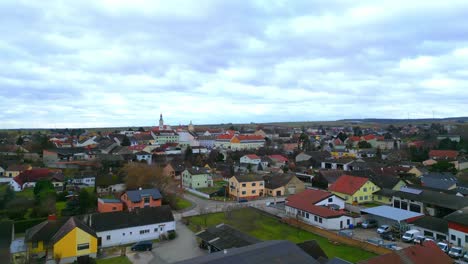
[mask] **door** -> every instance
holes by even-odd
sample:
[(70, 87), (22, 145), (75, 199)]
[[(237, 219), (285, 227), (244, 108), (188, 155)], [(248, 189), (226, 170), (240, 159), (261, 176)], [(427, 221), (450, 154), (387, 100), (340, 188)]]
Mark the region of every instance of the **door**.
[(340, 221), (340, 229), (343, 229), (343, 221)]
[(281, 191), (276, 191), (276, 196), (281, 196)]
[(459, 238), (458, 237), (457, 242), (458, 247), (461, 247), (461, 238)]

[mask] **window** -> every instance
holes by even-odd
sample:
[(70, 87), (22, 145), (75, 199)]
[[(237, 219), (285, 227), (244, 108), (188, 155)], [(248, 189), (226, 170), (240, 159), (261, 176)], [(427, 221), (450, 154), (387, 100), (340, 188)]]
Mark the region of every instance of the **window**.
[(38, 248), (38, 242), (33, 242), (32, 244), (32, 248)]
[(132, 232), (130, 232), (130, 235), (132, 235)]
[(144, 203), (149, 203), (150, 202), (150, 198), (148, 197), (144, 197)]
[(318, 217), (316, 216), (314, 216), (314, 221), (317, 222), (318, 221)]
[(265, 184), (262, 182), (260, 182), (259, 185), (262, 186)]
[(350, 219), (347, 219), (347, 224), (349, 227), (350, 223)]
[(367, 192), (367, 188), (365, 186), (363, 189), (364, 192)]
[(436, 234), (436, 239), (439, 240), (446, 240), (446, 236), (444, 235)]
[(468, 235), (465, 235), (465, 242), (468, 243)]
[(122, 233), (122, 236), (125, 236), (125, 233)]
[(378, 200), (382, 200), (382, 196), (380, 194), (378, 197)]
[(108, 234), (106, 237), (106, 240), (110, 240), (111, 238), (110, 234), (109, 236)]
[(158, 228), (154, 228), (154, 232), (158, 232)]
[(150, 230), (148, 229), (146, 230), (140, 230), (140, 234), (145, 234), (150, 232)]
[(242, 191), (242, 194), (245, 195), (246, 193), (246, 191)]
[(424, 236), (433, 237), (434, 237), (434, 236), (433, 232), (428, 231), (424, 231)]
[(77, 250), (84, 250), (89, 249), (89, 243), (84, 243), (82, 244), (78, 244), (77, 246)]
[(451, 240), (454, 241), (456, 241), (456, 236), (452, 234), (451, 236)]
[(394, 200), (393, 205), (393, 207), (398, 208), (400, 208), (400, 200)]
[(333, 202), (333, 198), (328, 198), (328, 202)]
[(256, 183), (255, 182), (250, 185), (252, 186), (256, 186)]
[(256, 192), (256, 190), (252, 190), (252, 194), (255, 194)]
[(243, 182), (242, 187), (246, 187), (246, 184), (244, 183)]
[[(309, 219), (309, 213), (306, 213), (306, 218)], [(468, 237), (468, 236), (467, 235), (467, 237)]]
[(319, 223), (322, 223), (322, 218), (319, 217)]
[(368, 196), (366, 196), (368, 195), (364, 196), (364, 200), (368, 200)]
[(359, 200), (361, 200), (362, 202), (363, 198), (362, 195), (361, 197), (360, 195)]
[(159, 227), (161, 232), (163, 231), (164, 225), (160, 225)]

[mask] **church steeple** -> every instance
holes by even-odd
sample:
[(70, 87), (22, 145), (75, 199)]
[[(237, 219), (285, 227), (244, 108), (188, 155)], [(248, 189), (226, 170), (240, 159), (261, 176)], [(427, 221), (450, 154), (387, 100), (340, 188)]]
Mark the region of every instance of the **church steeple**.
[(162, 113), (160, 114), (159, 125), (159, 130), (163, 130), (164, 128), (164, 123)]
[(188, 131), (193, 132), (194, 132), (194, 127), (192, 123), (192, 122), (191, 120), (188, 126)]

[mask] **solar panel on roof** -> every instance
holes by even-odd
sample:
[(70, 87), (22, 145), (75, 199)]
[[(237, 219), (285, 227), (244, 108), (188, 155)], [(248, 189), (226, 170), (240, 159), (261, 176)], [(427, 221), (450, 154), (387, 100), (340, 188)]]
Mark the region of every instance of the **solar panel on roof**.
[(402, 187), (401, 186), (400, 191), (413, 194), (417, 194), (417, 195), (423, 192), (422, 191), (422, 190), (417, 189), (413, 188), (406, 187)]

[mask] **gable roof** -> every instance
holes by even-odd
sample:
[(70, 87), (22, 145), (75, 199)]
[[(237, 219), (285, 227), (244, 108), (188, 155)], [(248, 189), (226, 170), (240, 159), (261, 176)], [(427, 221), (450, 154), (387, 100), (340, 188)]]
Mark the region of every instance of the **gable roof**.
[(265, 188), (271, 189), (275, 189), (284, 186), (290, 182), (293, 177), (295, 177), (295, 175), (291, 174), (281, 174), (277, 175), (268, 175), (263, 177), (263, 178), (265, 182)]
[(454, 222), (463, 225), (468, 226), (468, 207), (465, 207), (450, 214), (444, 217), (444, 219), (450, 222)]
[(268, 157), (273, 160), (276, 160), (278, 162), (288, 162), (288, 158), (287, 158), (282, 155), (277, 154), (273, 155), (269, 155)]
[(180, 264), (219, 264), (270, 264), (274, 263), (295, 264), (301, 264), (305, 263), (312, 264), (318, 264), (320, 263), (292, 242), (281, 240), (271, 240), (239, 248), (235, 248), (225, 251), (227, 252), (220, 251), (203, 256), (178, 262)]
[(255, 159), (260, 159), (260, 157), (255, 154), (249, 154), (245, 155), (245, 156), (252, 160)]
[(330, 186), (329, 189), (331, 191), (352, 195), (353, 194), (361, 188), (368, 180), (367, 178), (351, 176), (349, 175), (342, 175), (341, 177), (337, 179), (337, 181)]
[(455, 159), (458, 155), (458, 151), (452, 150), (431, 150), (429, 153), (429, 157), (447, 158), (450, 158)]
[(163, 205), (159, 207), (154, 207), (142, 208), (130, 212), (126, 211), (111, 212), (105, 213), (98, 213), (82, 216), (83, 221), (93, 228), (97, 232), (113, 230), (146, 225), (162, 223), (174, 221), (174, 218), (171, 209), (168, 205)]
[(334, 218), (339, 217), (346, 214), (342, 211), (339, 211), (330, 209), (327, 207), (314, 205), (317, 203), (329, 197), (334, 195), (332, 193), (320, 190), (314, 190), (308, 189), (300, 193), (290, 196), (286, 198), (286, 206), (292, 207), (301, 210), (308, 212), (312, 214), (320, 216), (324, 218)]
[(421, 202), (437, 206), (451, 209), (458, 210), (467, 206), (468, 206), (468, 199), (459, 196), (447, 194), (435, 191), (428, 190), (426, 189), (422, 190), (419, 194), (407, 192), (402, 189), (402, 190), (395, 192), (393, 196)]
[(130, 201), (135, 202), (140, 202), (144, 196), (152, 196), (152, 198), (156, 200), (158, 199), (162, 199), (162, 196), (158, 189), (154, 188), (150, 189), (134, 190), (132, 190), (128, 191), (127, 189), (126, 193)]
[(451, 263), (455, 263), (450, 257), (437, 247), (435, 243), (431, 241), (427, 241), (420, 245), (414, 245), (401, 250), (396, 251), (383, 255), (359, 262), (359, 264), (419, 264), (436, 263), (440, 264)]
[(47, 220), (25, 231), (25, 241), (32, 242), (39, 241), (43, 241), (47, 244), (51, 243), (52, 244), (56, 242), (62, 238), (66, 235), (76, 227), (77, 227), (91, 235), (97, 237), (95, 232), (88, 226), (83, 222), (76, 217), (72, 216), (73, 217), (65, 217), (61, 219), (57, 220)]
[(242, 247), (260, 242), (261, 241), (244, 233), (226, 224), (223, 223), (218, 225), (210, 227), (196, 234), (196, 236), (206, 242), (220, 250)]
[(62, 181), (64, 180), (64, 176), (61, 171), (55, 171), (45, 168), (39, 168), (37, 169), (25, 170), (18, 175), (14, 177), (14, 181), (18, 183), (22, 187), (24, 183), (29, 182), (36, 182), (40, 180), (53, 180)]
[(60, 228), (51, 239), (51, 243), (54, 244), (58, 241), (65, 236), (75, 228), (78, 228), (87, 233), (97, 238), (97, 236), (94, 230), (93, 230), (79, 219), (75, 217), (70, 217)]
[(435, 217), (429, 216), (425, 216), (420, 218), (419, 218), (412, 222), (415, 226), (418, 226), (427, 229), (435, 231), (442, 233), (448, 233), (448, 224), (447, 220)]
[(333, 193), (327, 191), (315, 189), (308, 189), (296, 194), (288, 196), (285, 200), (289, 203), (306, 203), (315, 204), (325, 199), (334, 195)]
[(258, 174), (254, 174), (250, 173), (251, 174), (247, 174), (233, 175), (235, 176), (232, 176), (236, 178), (238, 182), (247, 182), (260, 181), (264, 181), (263, 176)]

